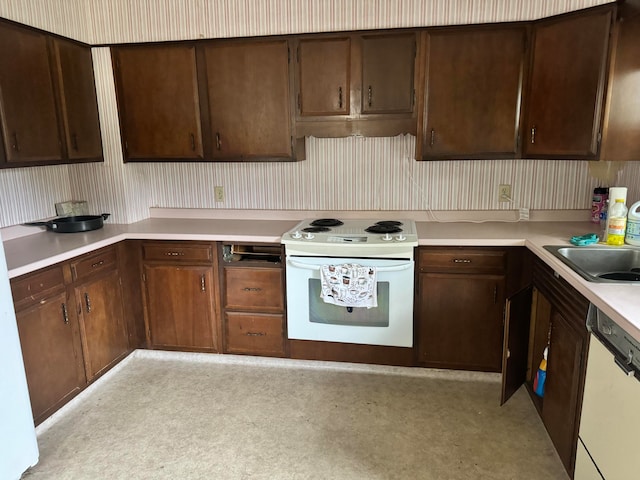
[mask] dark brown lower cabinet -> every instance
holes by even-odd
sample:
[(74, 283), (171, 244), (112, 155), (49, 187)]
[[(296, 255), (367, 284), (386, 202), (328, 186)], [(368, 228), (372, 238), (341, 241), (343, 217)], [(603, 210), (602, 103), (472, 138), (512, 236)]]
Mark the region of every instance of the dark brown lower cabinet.
[(281, 259), (283, 254), (281, 245), (249, 244), (223, 244), (219, 248), (221, 297), (221, 305), (224, 310), (223, 331), (224, 338), (223, 347), (225, 353), (246, 354), (285, 357), (287, 350), (285, 339), (285, 324), (284, 272)]
[(79, 392), (86, 383), (78, 326), (73, 299), (68, 297), (64, 290), (56, 295), (43, 299), (35, 305), (16, 312), (16, 316), (34, 420), (36, 425), (40, 423)]
[(186, 349), (191, 350), (216, 351), (214, 339), (213, 303), (211, 288), (213, 283), (211, 266), (193, 266), (145, 265), (144, 270), (147, 300), (147, 309), (149, 325), (149, 342), (152, 348)]
[(274, 356), (283, 356), (284, 350), (283, 314), (277, 314), (234, 312), (226, 312), (225, 317), (225, 331), (226, 345), (225, 352), (231, 353)]
[(569, 472), (573, 471), (575, 465), (576, 441), (579, 425), (579, 405), (581, 401), (584, 376), (582, 364), (585, 357), (587, 339), (585, 333), (581, 332), (558, 312), (554, 310), (551, 320), (551, 332), (547, 366), (547, 378), (542, 406), (542, 419), (564, 465)]
[(11, 280), (12, 293), (34, 420), (36, 424), (40, 423), (83, 389), (87, 382), (83, 362), (83, 355), (80, 338), (78, 320), (73, 291), (66, 288), (65, 283), (69, 276), (62, 265), (56, 265)]
[(129, 351), (127, 330), (124, 321), (122, 295), (118, 270), (113, 270), (106, 275), (82, 284), (75, 289), (76, 299), (79, 305), (80, 319), (80, 328), (84, 354), (85, 370), (89, 381), (101, 374), (116, 363)]
[(183, 241), (179, 242), (168, 242), (159, 241), (142, 243), (143, 271), (143, 286), (145, 297), (145, 315), (149, 348), (172, 349), (188, 351), (218, 352), (218, 326), (216, 321), (215, 298), (217, 290), (214, 274), (217, 264), (213, 255), (214, 244)]
[(418, 334), (418, 364), (430, 367), (488, 371), (501, 371), (503, 332), (503, 311), (505, 299), (505, 289), (506, 251), (497, 249), (447, 248), (422, 247), (419, 251), (418, 297), (416, 304), (416, 319)]
[(504, 301), (504, 276), (488, 275), (468, 275), (425, 273), (420, 275), (420, 293), (421, 303), (419, 313), (421, 319), (419, 348), (421, 362), (428, 366), (434, 367), (494, 371), (500, 371), (502, 355), (502, 317)]
[[(533, 269), (533, 289), (531, 306), (529, 335), (520, 335), (520, 346), (515, 341), (504, 354), (520, 358), (523, 352), (527, 352), (528, 368), (525, 376), (528, 390), (563, 464), (569, 475), (573, 476), (578, 437), (589, 337), (585, 324), (589, 302), (542, 261), (535, 259)], [(542, 397), (535, 394), (533, 388), (534, 380), (547, 345), (548, 352), (545, 389)], [(511, 385), (511, 390), (520, 385), (514, 378), (503, 379)], [(508, 326), (514, 320), (510, 318), (507, 322)], [(504, 371), (505, 376), (514, 372)], [(517, 329), (522, 330), (520, 324)]]

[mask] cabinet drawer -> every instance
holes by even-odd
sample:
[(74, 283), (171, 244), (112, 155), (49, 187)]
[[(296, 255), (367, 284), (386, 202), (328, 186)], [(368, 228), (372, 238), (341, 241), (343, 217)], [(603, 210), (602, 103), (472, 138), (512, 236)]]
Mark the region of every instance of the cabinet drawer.
[(278, 314), (254, 314), (231, 312), (227, 312), (225, 320), (226, 348), (226, 353), (240, 353), (284, 356), (283, 316)]
[(151, 244), (143, 244), (143, 256), (144, 260), (156, 261), (187, 262), (212, 263), (212, 245), (181, 243), (153, 243)]
[(239, 268), (225, 267), (224, 272), (224, 305), (226, 309), (281, 312), (284, 308), (282, 281), (283, 276), (281, 268)]
[(505, 250), (473, 249), (466, 248), (456, 249), (447, 248), (445, 249), (419, 249), (419, 267), (421, 272), (441, 272), (480, 273), (503, 273), (506, 267), (506, 254)]
[(35, 273), (20, 277), (11, 281), (12, 296), (17, 310), (30, 305), (42, 299), (47, 296), (58, 292), (65, 288), (63, 271), (61, 266), (57, 266), (52, 268), (41, 270)]
[(115, 246), (113, 246), (98, 251), (89, 255), (80, 257), (80, 258), (71, 262), (71, 267), (73, 275), (73, 279), (76, 280), (101, 272), (108, 271), (116, 268), (117, 262), (117, 256)]

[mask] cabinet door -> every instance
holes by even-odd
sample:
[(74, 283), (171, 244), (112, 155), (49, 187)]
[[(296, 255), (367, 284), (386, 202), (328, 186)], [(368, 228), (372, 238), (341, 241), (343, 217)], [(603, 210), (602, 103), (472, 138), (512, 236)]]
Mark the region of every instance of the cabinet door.
[(62, 293), (43, 300), (35, 306), (17, 312), (16, 316), (34, 420), (37, 425), (81, 390), (86, 381), (74, 302), (69, 300), (66, 293)]
[(528, 353), (531, 307), (532, 303), (532, 288), (527, 288), (506, 300), (503, 342), (501, 406), (526, 382), (528, 362)]
[(62, 100), (62, 111), (66, 137), (67, 155), (69, 159), (98, 159), (102, 157), (102, 150), (100, 129), (92, 59), (90, 48), (79, 45), (73, 42), (55, 38), (54, 43)]
[(288, 48), (286, 40), (258, 42), (209, 42), (204, 48), (206, 63), (208, 99), (213, 145), (212, 158), (247, 159), (254, 157), (292, 157)]
[(392, 113), (412, 113), (414, 102), (414, 72), (416, 45), (416, 39), (415, 34), (402, 34), (402, 35), (362, 36), (362, 91), (361, 110), (363, 114)]
[(419, 146), (422, 150), (421, 159), (435, 158), (513, 157), (518, 150), (518, 135), (526, 32), (524, 28), (476, 28), (429, 33), (427, 43), (427, 67), (425, 91), (425, 119)]
[(578, 401), (580, 395), (583, 356), (585, 352), (585, 335), (578, 332), (556, 311), (552, 311), (551, 324), (551, 332), (547, 366), (547, 375), (542, 410), (542, 417), (546, 428), (567, 471), (571, 473), (574, 467), (577, 437), (578, 433)]
[(337, 38), (305, 39), (300, 41), (298, 48), (298, 77), (299, 81), (298, 104), (300, 117), (313, 116), (325, 116), (346, 115), (350, 114), (350, 89), (351, 77), (350, 73), (351, 55), (351, 39), (347, 37)]
[(105, 276), (76, 287), (76, 300), (81, 311), (80, 322), (84, 353), (85, 369), (89, 381), (106, 370), (128, 352), (128, 338), (124, 321), (122, 298), (118, 271), (115, 270)]
[(147, 303), (146, 301), (150, 345), (154, 347), (208, 351), (216, 351), (217, 342), (214, 326), (213, 295), (212, 291), (213, 283), (212, 267), (203, 266), (145, 265), (144, 269)]
[(617, 23), (617, 38), (615, 48), (614, 61), (611, 67), (613, 71), (609, 78), (609, 85), (607, 113), (603, 135), (603, 145), (600, 160), (611, 161), (637, 161), (640, 157), (640, 98), (638, 94), (640, 90), (640, 57), (637, 50), (640, 43), (640, 12), (637, 6), (628, 2), (619, 6), (619, 13)]
[(114, 49), (113, 57), (115, 65), (117, 98), (126, 160), (155, 159), (177, 160), (182, 159), (203, 159), (203, 153), (197, 80), (195, 47), (188, 45), (153, 45), (155, 46), (119, 47)]
[(427, 366), (492, 371), (501, 371), (503, 326), (502, 321), (504, 298), (504, 275), (471, 275), (428, 273), (420, 273), (419, 278), (419, 361)]
[(54, 88), (52, 78), (47, 36), (38, 32), (3, 23), (0, 27), (0, 98), (4, 144), (7, 163), (54, 162), (63, 160)]
[(598, 151), (609, 35), (612, 14), (609, 10), (540, 22), (535, 27), (534, 53), (530, 83), (530, 93), (527, 100), (527, 120), (525, 124), (524, 153), (527, 157), (544, 156), (578, 158), (594, 158)]

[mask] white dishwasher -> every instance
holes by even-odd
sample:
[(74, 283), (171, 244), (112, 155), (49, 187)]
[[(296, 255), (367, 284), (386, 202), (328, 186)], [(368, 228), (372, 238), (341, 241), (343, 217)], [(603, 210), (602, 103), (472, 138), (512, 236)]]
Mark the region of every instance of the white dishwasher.
[(592, 332), (588, 358), (574, 480), (628, 480), (640, 478), (640, 460), (638, 436), (640, 435), (640, 343), (632, 337), (602, 312), (591, 305), (586, 325)]

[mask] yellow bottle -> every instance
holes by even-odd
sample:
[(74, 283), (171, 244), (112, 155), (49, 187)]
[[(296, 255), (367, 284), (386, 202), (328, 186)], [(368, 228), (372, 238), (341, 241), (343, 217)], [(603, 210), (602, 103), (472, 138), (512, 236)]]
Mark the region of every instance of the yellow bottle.
[(620, 198), (617, 198), (614, 205), (609, 209), (607, 235), (607, 245), (624, 245), (624, 240), (626, 231), (627, 215), (628, 210), (624, 203), (624, 199)]

